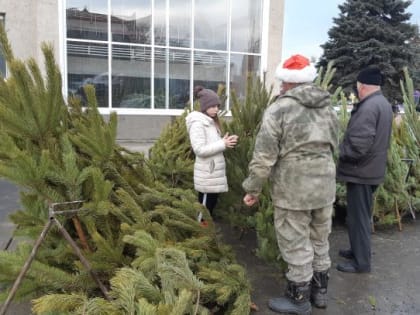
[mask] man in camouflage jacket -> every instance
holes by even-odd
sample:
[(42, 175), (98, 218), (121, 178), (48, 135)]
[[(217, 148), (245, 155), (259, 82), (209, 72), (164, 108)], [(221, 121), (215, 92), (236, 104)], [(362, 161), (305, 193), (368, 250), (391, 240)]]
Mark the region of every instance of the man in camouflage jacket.
[(315, 306), (325, 308), (328, 277), (328, 273), (331, 263), (329, 255), (329, 244), (328, 237), (331, 231), (332, 214), (336, 191), (335, 172), (333, 153), (338, 143), (338, 120), (330, 100), (330, 94), (311, 83), (316, 75), (316, 71), (307, 58), (295, 54), (276, 69), (276, 77), (282, 81), (282, 95), (266, 109), (256, 141), (252, 160), (249, 165), (249, 176), (243, 183), (243, 187), (246, 192), (244, 203), (250, 206), (257, 202), (259, 194), (266, 179), (270, 179), (272, 200), (275, 208), (274, 221), (279, 248), (283, 258), (288, 264), (286, 296), (269, 300), (270, 309), (279, 312), (290, 312), (296, 314), (310, 314), (311, 308), (310, 298)]

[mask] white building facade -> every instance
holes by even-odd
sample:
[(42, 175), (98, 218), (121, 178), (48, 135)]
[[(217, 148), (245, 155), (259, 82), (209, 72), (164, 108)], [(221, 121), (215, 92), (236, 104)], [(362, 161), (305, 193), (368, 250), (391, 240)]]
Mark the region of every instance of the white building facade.
[[(216, 91), (220, 87), (224, 88), (228, 97), (233, 90), (239, 98), (245, 94), (247, 76), (252, 75), (265, 76), (267, 85), (274, 84), (274, 70), (281, 58), (281, 47), (283, 27), (284, 0), (83, 0), (0, 0), (0, 23), (4, 24), (15, 54), (19, 58), (26, 59), (32, 56), (39, 64), (44, 63), (40, 48), (41, 42), (48, 42), (53, 45), (63, 78), (63, 94), (84, 98), (83, 85), (94, 84), (100, 112), (105, 116), (113, 111), (118, 112), (119, 122), (118, 138), (122, 141), (151, 141), (159, 136), (160, 130), (173, 117), (181, 114), (185, 108), (192, 105), (192, 92), (195, 86), (201, 85)], [(0, 73), (7, 72), (0, 58)], [(229, 96), (224, 107), (229, 111)]]

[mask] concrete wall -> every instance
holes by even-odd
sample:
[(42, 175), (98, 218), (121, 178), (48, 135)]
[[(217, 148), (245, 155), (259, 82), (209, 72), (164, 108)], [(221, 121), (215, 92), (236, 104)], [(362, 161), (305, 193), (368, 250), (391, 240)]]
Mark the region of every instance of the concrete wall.
[(118, 115), (118, 131), (117, 142), (121, 145), (131, 150), (141, 152), (147, 154), (149, 149), (157, 138), (159, 137), (164, 127), (168, 125), (168, 124), (177, 117), (166, 116), (134, 115)]
[(277, 81), (274, 76), (277, 65), (281, 62), (282, 58), (282, 47), (284, 19), (284, 4), (285, 0), (270, 0), (269, 21), (269, 30), (268, 51), (267, 66), (266, 79), (266, 83), (267, 87), (273, 86), (273, 93), (277, 94), (279, 91), (279, 85)]
[(44, 62), (42, 52), (40, 47), (42, 42), (52, 43), (58, 60), (59, 44), (58, 0), (40, 0), (22, 1), (0, 0), (0, 12), (6, 14), (5, 19), (5, 27), (14, 53), (17, 58), (22, 59), (34, 58), (41, 66)]
[(152, 141), (159, 137), (161, 132), (163, 128), (172, 121), (175, 117), (167, 116), (136, 115), (135, 115), (118, 115), (118, 129), (119, 139), (126, 141), (135, 141), (140, 139), (147, 142)]

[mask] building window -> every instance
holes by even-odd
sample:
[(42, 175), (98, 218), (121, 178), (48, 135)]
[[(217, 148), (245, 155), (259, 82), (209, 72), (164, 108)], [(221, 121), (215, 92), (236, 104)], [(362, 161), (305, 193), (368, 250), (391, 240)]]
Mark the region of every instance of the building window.
[[(5, 59), (3, 55), (3, 52), (0, 45), (0, 78), (6, 76), (6, 63)], [(0, 25), (3, 27), (5, 27), (5, 15), (4, 13), (0, 13)]]
[(83, 85), (90, 84), (95, 86), (98, 104), (101, 109), (145, 109), (154, 112), (158, 110), (181, 110), (190, 105), (193, 87), (199, 84), (215, 90), (221, 85), (225, 86), (228, 96), (232, 89), (240, 96), (244, 95), (246, 79), (249, 74), (260, 74), (263, 0), (170, 0), (66, 0), (67, 85), (69, 93), (84, 99)]

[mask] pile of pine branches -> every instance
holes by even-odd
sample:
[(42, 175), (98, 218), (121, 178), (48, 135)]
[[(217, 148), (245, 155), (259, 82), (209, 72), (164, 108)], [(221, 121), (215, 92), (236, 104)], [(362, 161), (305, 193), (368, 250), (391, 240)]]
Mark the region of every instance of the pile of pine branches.
[[(80, 211), (70, 217), (57, 217), (76, 242), (98, 276), (109, 292), (105, 297), (69, 245), (56, 228), (51, 229), (17, 292), (16, 299), (32, 301), (34, 314), (234, 314), (241, 315), (249, 313), (250, 299), (250, 287), (244, 269), (235, 262), (231, 249), (219, 241), (209, 214), (197, 201), (194, 191), (167, 182), (161, 168), (145, 158), (143, 154), (131, 152), (116, 144), (117, 118), (113, 113), (106, 122), (98, 111), (93, 87), (86, 88), (86, 104), (75, 98), (65, 101), (62, 96), (61, 74), (55, 62), (52, 48), (46, 44), (42, 46), (45, 59), (45, 72), (31, 59), (24, 62), (15, 58), (3, 28), (0, 29), (0, 40), (7, 62), (9, 75), (7, 80), (0, 79), (0, 176), (17, 184), (21, 189), (21, 209), (10, 217), (17, 226), (14, 236), (24, 236), (16, 251), (0, 251), (0, 282), (4, 290), (0, 294), (0, 301), (5, 301), (11, 287), (49, 217), (48, 211), (50, 204), (80, 200), (84, 201)], [(196, 219), (200, 210), (210, 225), (203, 227)]]

